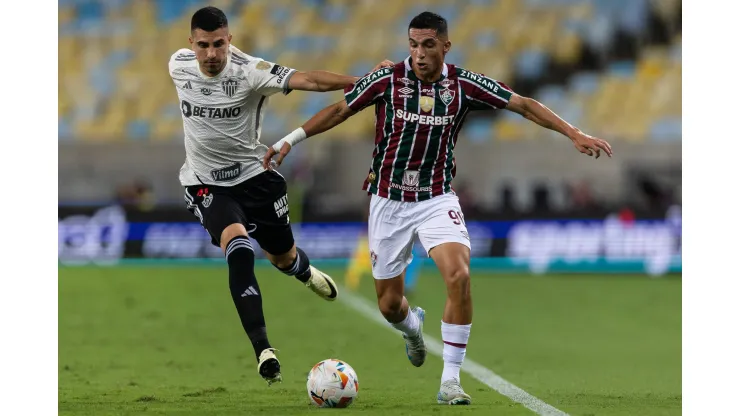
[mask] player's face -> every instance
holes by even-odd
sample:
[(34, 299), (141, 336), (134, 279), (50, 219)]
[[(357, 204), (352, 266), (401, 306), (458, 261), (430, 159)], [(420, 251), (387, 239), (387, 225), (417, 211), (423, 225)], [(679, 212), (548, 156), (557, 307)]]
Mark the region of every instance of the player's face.
[(444, 36), (438, 36), (436, 30), (432, 29), (419, 29), (411, 28), (409, 31), (409, 46), (414, 70), (422, 79), (438, 77), (444, 62), (444, 57), (449, 50), (451, 45), (450, 41)]
[(194, 30), (189, 40), (194, 51), (202, 71), (212, 75), (216, 75), (220, 73), (226, 65), (228, 50), (232, 35), (228, 33), (228, 28), (224, 27), (216, 30), (212, 32), (208, 32), (198, 28)]

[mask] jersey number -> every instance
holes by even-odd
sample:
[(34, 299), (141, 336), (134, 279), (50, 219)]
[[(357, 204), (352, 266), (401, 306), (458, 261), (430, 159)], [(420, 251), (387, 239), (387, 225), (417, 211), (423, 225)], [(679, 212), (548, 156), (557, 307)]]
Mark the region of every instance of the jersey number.
[(465, 223), (463, 215), (461, 212), (453, 210), (449, 210), (448, 213), (449, 217), (452, 219), (454, 224), (458, 225), (463, 224), (461, 225), (465, 225)]

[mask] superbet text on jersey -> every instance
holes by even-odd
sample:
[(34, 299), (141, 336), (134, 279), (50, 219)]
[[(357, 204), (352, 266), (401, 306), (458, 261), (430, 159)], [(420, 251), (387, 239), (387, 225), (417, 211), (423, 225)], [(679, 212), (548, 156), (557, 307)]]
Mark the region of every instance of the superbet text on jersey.
[(181, 49), (171, 56), (169, 70), (178, 94), (184, 127), (186, 159), (180, 171), (180, 182), (184, 186), (201, 184), (231, 186), (242, 182), (264, 171), (261, 161), (268, 148), (260, 142), (261, 126), (269, 96), (279, 92), (289, 94), (288, 81), (296, 70), (247, 55), (231, 44), (227, 58), (227, 63), (222, 72), (211, 78), (201, 72), (193, 50)]
[(394, 200), (405, 201), (420, 201), (451, 192), (451, 182), (456, 173), (455, 160), (453, 154), (458, 134), (469, 111), (502, 109), (506, 106), (513, 92), (506, 85), (483, 75), (449, 64), (444, 64), (441, 77), (436, 83), (425, 83), (418, 79), (412, 70), (410, 57), (392, 67), (380, 69), (363, 77), (352, 86), (345, 89), (345, 99), (351, 110), (358, 111), (375, 104), (376, 122), (375, 148), (369, 173), (363, 187), (369, 193)]

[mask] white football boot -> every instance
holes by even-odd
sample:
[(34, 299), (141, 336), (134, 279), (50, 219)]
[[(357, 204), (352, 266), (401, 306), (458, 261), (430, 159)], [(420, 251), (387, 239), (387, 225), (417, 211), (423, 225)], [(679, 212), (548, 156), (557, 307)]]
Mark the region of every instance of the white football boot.
[(305, 285), (325, 300), (332, 301), (336, 300), (338, 293), (337, 286), (330, 276), (314, 267), (315, 266), (309, 266), (311, 271), (311, 276)]
[(423, 326), (425, 315), (425, 311), (419, 307), (409, 308), (409, 313), (413, 313), (416, 314), (419, 320), (419, 328), (417, 334), (409, 336), (403, 333), (403, 337), (406, 343), (406, 351), (409, 361), (416, 367), (420, 367), (425, 361), (427, 352), (423, 336)]
[(459, 380), (453, 378), (442, 383), (437, 396), (437, 401), (439, 404), (458, 405), (471, 405), (471, 397), (465, 393), (460, 384)]
[(258, 371), (261, 377), (266, 380), (269, 386), (276, 382), (281, 382), (282, 378), (280, 370), (280, 364), (275, 354), (277, 350), (273, 348), (266, 348), (261, 353), (258, 362)]

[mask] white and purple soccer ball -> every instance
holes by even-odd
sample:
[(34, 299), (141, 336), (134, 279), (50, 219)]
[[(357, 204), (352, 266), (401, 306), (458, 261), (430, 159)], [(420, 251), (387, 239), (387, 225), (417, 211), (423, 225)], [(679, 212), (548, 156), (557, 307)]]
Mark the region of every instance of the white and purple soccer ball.
[(332, 408), (345, 408), (352, 404), (358, 395), (359, 385), (357, 374), (351, 366), (342, 360), (334, 359), (326, 359), (316, 364), (309, 372), (307, 378), (307, 389), (309, 398), (311, 403), (319, 407)]

